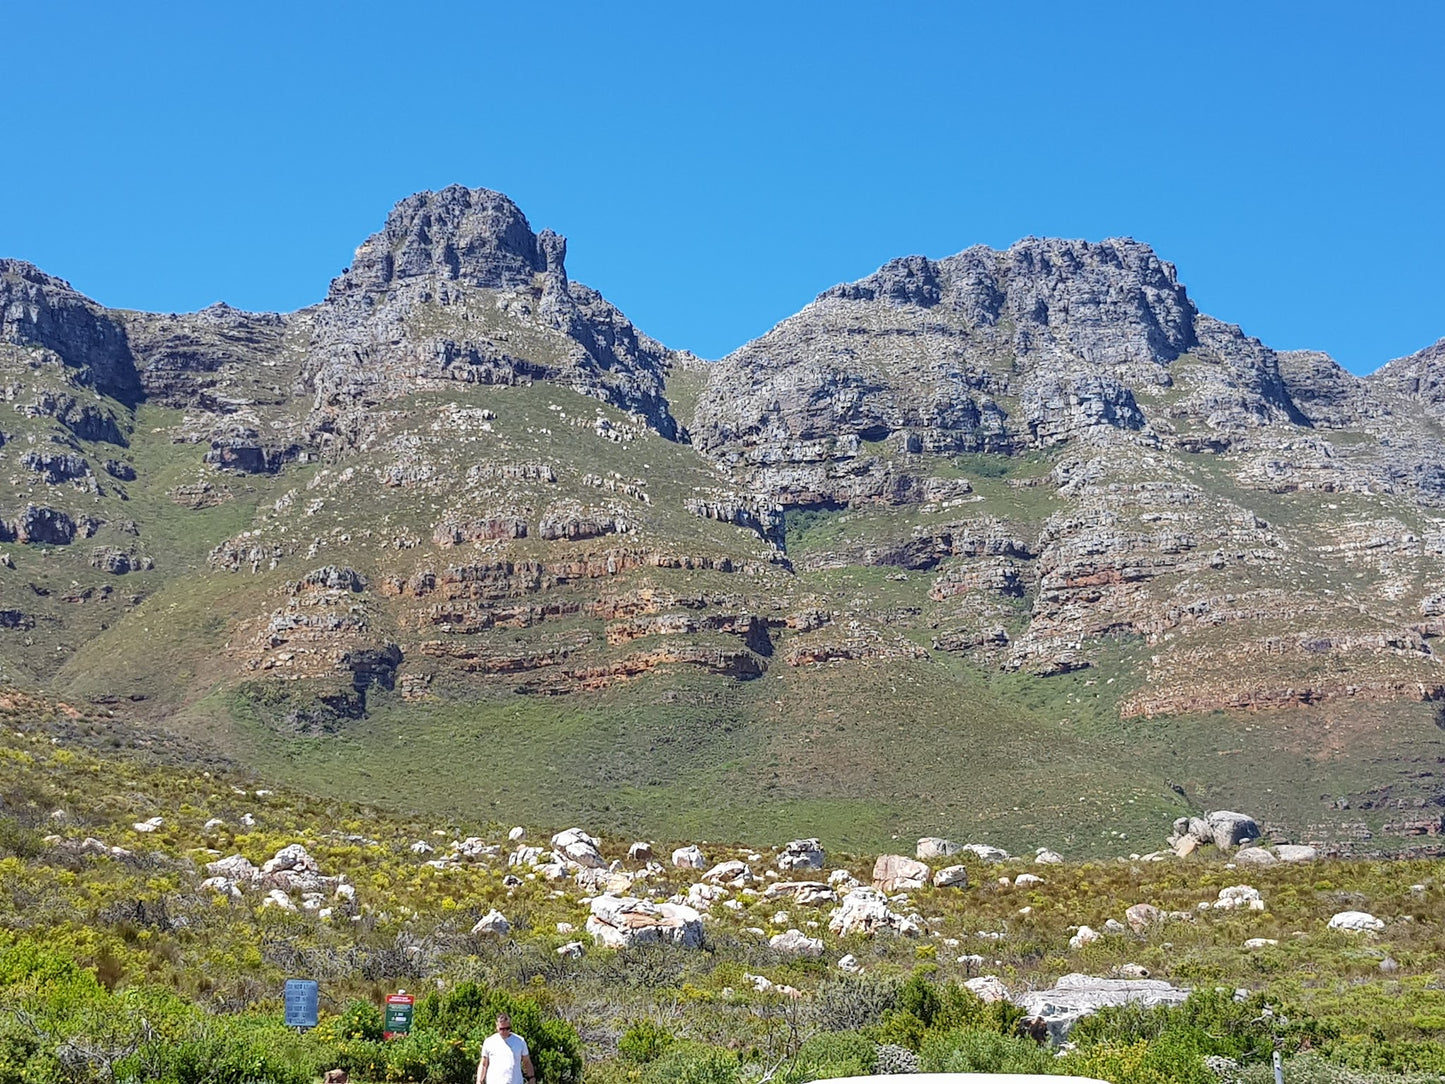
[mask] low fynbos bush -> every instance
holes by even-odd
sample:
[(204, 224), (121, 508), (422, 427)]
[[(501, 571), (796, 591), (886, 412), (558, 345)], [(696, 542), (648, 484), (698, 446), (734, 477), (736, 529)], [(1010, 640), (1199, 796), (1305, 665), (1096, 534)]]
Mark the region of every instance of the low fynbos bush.
[(930, 1036), (923, 1044), (918, 1061), (920, 1072), (973, 1072), (1048, 1073), (1057, 1071), (1052, 1053), (1029, 1038), (976, 1029), (963, 1029)]
[(736, 1055), (728, 1051), (693, 1042), (678, 1042), (649, 1066), (642, 1076), (643, 1084), (738, 1084), (740, 1063)]
[(650, 1063), (660, 1057), (673, 1042), (674, 1038), (665, 1028), (651, 1021), (644, 1021), (633, 1023), (620, 1038), (618, 1044), (618, 1052), (620, 1056), (630, 1061), (642, 1064)]

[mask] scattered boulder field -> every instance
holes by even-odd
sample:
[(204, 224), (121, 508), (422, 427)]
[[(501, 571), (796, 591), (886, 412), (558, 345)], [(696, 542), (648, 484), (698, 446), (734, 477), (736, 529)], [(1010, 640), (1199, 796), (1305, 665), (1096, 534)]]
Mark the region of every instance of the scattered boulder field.
[[(1025, 1012), (1032, 1032), (1062, 1044), (1077, 1020), (1108, 1005), (1180, 1005), (1191, 989), (1156, 977), (1138, 963), (1115, 964), (1107, 974), (1065, 972), (1047, 989), (988, 970), (989, 952), (963, 952), (960, 936), (946, 936), (939, 911), (965, 906), (970, 891), (1019, 892), (1025, 919), (1048, 898), (1049, 877), (1020, 866), (1068, 868), (1066, 858), (1042, 846), (1030, 857), (1016, 857), (993, 845), (928, 836), (917, 839), (914, 857), (893, 853), (874, 857), (865, 883), (854, 874), (856, 855), (830, 869), (830, 856), (818, 838), (798, 838), (775, 848), (749, 849), (698, 842), (667, 849), (650, 840), (606, 843), (579, 826), (565, 829), (534, 846), (531, 831), (518, 825), (503, 835), (456, 838), (444, 845), (420, 838), (404, 846), (410, 859), (439, 875), (495, 872), (505, 893), (469, 929), (477, 941), (508, 941), (524, 935), (505, 900), (529, 884), (545, 885), (554, 904), (582, 910), (582, 921), (555, 921), (555, 956), (576, 961), (592, 951), (661, 946), (698, 951), (719, 936), (750, 938), (779, 966), (798, 960), (819, 961), (843, 976), (868, 972), (856, 948), (881, 938), (914, 942), (966, 969), (965, 987), (984, 1001), (1009, 1000)], [(324, 923), (358, 922), (371, 910), (360, 869), (325, 869), (303, 842), (289, 842), (265, 857), (235, 852), (183, 867), (194, 874), (191, 891), (225, 905), (306, 915)], [(1188, 863), (1208, 883), (1216, 872), (1306, 862), (1317, 857), (1310, 847), (1282, 844), (1266, 849), (1254, 818), (1227, 810), (1176, 820), (1165, 850), (1115, 859), (1138, 868), (1157, 862)], [(1086, 961), (1090, 949), (1107, 939), (1143, 947), (1178, 926), (1208, 922), (1211, 916), (1266, 912), (1267, 897), (1257, 887), (1237, 882), (1182, 910), (1139, 899), (1093, 926), (1082, 922), (1069, 926), (1065, 954)], [(57, 832), (44, 838), (47, 846), (78, 861), (134, 859), (132, 849)], [(1362, 910), (1345, 910), (1294, 936), (1316, 936), (1331, 931), (1371, 939), (1387, 928), (1387, 921)], [(809, 993), (761, 974), (745, 975), (754, 993), (804, 999)], [(134, 836), (148, 837), (167, 826), (163, 816), (131, 824)], [(1280, 944), (1278, 937), (1243, 938), (1241, 949), (1258, 952)], [(978, 930), (970, 935), (983, 945), (1008, 937), (1008, 929)], [(225, 819), (211, 818), (202, 830), (213, 837), (231, 830)], [(380, 848), (378, 841), (354, 837), (354, 842)], [(771, 909), (764, 925), (755, 915)]]

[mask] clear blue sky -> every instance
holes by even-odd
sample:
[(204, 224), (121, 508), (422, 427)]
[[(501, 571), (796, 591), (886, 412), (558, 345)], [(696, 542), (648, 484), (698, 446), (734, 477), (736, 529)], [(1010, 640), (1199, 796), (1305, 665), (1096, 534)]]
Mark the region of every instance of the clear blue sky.
[(1359, 373), (1445, 337), (1445, 3), (949, 3), (583, 4), (177, 3), (52, 1), (6, 5), (0, 25), (5, 106), (0, 148), (0, 253), (29, 259), (108, 305), (174, 311), (222, 300), (251, 309), (289, 309), (312, 303), (399, 197), (454, 182), (500, 189), (516, 200), (534, 225), (567, 234), (571, 276), (601, 290), (654, 337), (716, 358), (803, 306), (819, 291), (907, 253), (943, 257), (977, 242), (1002, 247), (1024, 235), (1135, 236), (1175, 263), (1199, 306), (1280, 348), (1322, 348)]

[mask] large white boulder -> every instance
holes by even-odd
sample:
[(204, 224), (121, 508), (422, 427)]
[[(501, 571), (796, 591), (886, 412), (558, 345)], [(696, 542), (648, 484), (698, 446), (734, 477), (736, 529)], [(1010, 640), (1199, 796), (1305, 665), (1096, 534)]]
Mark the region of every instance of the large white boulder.
[(1345, 911), (1334, 914), (1328, 922), (1328, 928), (1343, 930), (1349, 932), (1375, 932), (1383, 929), (1385, 925), (1384, 921), (1367, 912), (1359, 911)]
[(702, 875), (702, 880), (710, 883), (731, 885), (733, 887), (741, 887), (752, 879), (752, 871), (746, 863), (736, 860), (730, 860), (716, 864)]
[(960, 852), (970, 853), (984, 861), (994, 863), (1008, 860), (1010, 856), (1007, 851), (990, 845), (977, 843), (971, 843), (960, 846)]
[(1265, 904), (1257, 889), (1247, 885), (1237, 885), (1224, 887), (1219, 891), (1217, 900), (1212, 903), (1213, 909), (1222, 910), (1245, 909), (1260, 911), (1265, 910)]
[(857, 933), (871, 935), (881, 930), (901, 934), (918, 935), (921, 931), (919, 924), (912, 918), (892, 911), (884, 894), (872, 888), (860, 887), (844, 896), (839, 907), (830, 914), (828, 930), (843, 937)]
[(657, 903), (632, 897), (619, 897), (608, 894), (593, 899), (590, 906), (591, 912), (586, 924), (586, 931), (598, 942), (609, 947), (624, 948), (635, 944), (656, 943), (670, 943), (689, 948), (701, 947), (703, 939), (702, 917), (697, 910), (683, 904)]
[(1077, 1020), (1104, 1007), (1134, 1003), (1149, 1007), (1161, 1005), (1175, 1006), (1183, 1003), (1190, 993), (1189, 989), (1177, 988), (1162, 980), (1140, 979), (1109, 979), (1080, 974), (1071, 974), (1061, 977), (1053, 988), (1023, 994), (1014, 1000), (1030, 1017), (1041, 1019), (1047, 1027), (1050, 1037), (1057, 1043), (1062, 1043)]
[(1147, 903), (1137, 903), (1127, 908), (1125, 912), (1125, 919), (1129, 927), (1136, 933), (1142, 933), (1163, 920), (1162, 912), (1156, 907)]
[(1312, 861), (1318, 859), (1318, 850), (1313, 846), (1297, 844), (1281, 844), (1276, 847), (1276, 853), (1280, 861), (1290, 863)]
[(985, 975), (969, 979), (964, 982), (964, 986), (982, 1000), (986, 1002), (1005, 1001), (1009, 999), (1009, 992), (1000, 978), (995, 975)]
[(472, 935), (504, 937), (510, 933), (511, 925), (508, 919), (498, 911), (493, 909), (480, 919), (471, 930)]
[(774, 899), (782, 897), (791, 897), (794, 903), (801, 906), (815, 906), (827, 903), (836, 903), (838, 899), (836, 892), (826, 883), (811, 881), (802, 882), (792, 881), (779, 881), (769, 885), (763, 894), (765, 899)]
[(917, 840), (916, 849), (916, 857), (921, 860), (926, 860), (950, 857), (960, 852), (960, 845), (952, 841), (938, 837), (923, 837)]
[(695, 845), (690, 845), (673, 850), (672, 855), (673, 867), (695, 869), (706, 869), (708, 865), (707, 859), (701, 850)]
[(825, 863), (825, 853), (818, 839), (800, 839), (789, 842), (775, 861), (779, 870), (822, 869)]
[(822, 956), (824, 949), (824, 943), (821, 939), (809, 937), (798, 929), (789, 929), (784, 933), (773, 936), (768, 943), (773, 952), (785, 955), (815, 958)]
[(283, 847), (261, 867), (261, 873), (265, 875), (283, 871), (295, 871), (309, 873), (318, 873), (317, 863), (301, 844), (293, 843)]
[(933, 874), (932, 882), (935, 887), (965, 888), (968, 884), (968, 878), (967, 867), (959, 864), (942, 868)]
[(554, 835), (550, 841), (561, 857), (570, 862), (589, 868), (605, 868), (607, 864), (600, 852), (598, 840), (578, 828), (574, 827)]
[(877, 857), (872, 875), (873, 886), (881, 892), (888, 894), (920, 888), (928, 884), (931, 876), (931, 869), (926, 863), (900, 855), (885, 855)]
[(234, 854), (206, 864), (205, 871), (213, 877), (221, 877), (240, 884), (254, 883), (260, 879), (260, 870), (249, 860), (239, 854)]

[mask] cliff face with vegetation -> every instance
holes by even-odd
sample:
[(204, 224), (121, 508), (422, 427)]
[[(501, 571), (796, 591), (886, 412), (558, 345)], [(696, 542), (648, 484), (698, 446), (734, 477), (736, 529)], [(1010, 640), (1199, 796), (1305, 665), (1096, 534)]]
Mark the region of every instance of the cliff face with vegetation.
[(1135, 241), (1029, 240), (934, 261), (911, 256), (838, 288), (720, 362), (706, 363), (658, 344), (565, 270), (566, 244), (498, 193), (455, 187), (402, 200), (317, 305), (291, 314), (247, 314), (222, 305), (170, 316), (107, 309), (26, 263), (0, 262), (0, 677), (178, 734), (313, 787), (418, 805), (479, 795), (469, 768), (500, 742), (525, 749), (531, 770), (484, 797), (540, 816), (587, 810), (630, 827), (674, 822), (721, 834), (832, 824), (857, 841), (969, 823), (1086, 849), (1158, 819), (1213, 806), (1247, 806), (1288, 834), (1345, 850), (1432, 846), (1444, 813), (1437, 710), (1445, 675), (1433, 646), (1445, 626), (1445, 486), (1440, 343), (1358, 379), (1320, 353), (1280, 353), (1196, 309), (1172, 266)]

